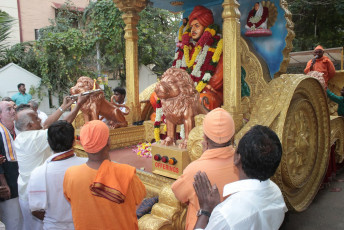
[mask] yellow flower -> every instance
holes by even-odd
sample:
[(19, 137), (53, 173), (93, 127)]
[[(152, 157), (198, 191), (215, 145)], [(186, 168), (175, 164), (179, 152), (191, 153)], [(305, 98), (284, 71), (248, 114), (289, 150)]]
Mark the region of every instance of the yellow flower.
[(197, 87), (196, 85), (196, 90), (200, 93), (204, 88), (207, 84), (207, 83), (202, 82), (204, 81), (199, 81)]
[(215, 52), (215, 48), (209, 48), (209, 51), (214, 53)]
[(189, 24), (186, 25), (186, 29), (184, 33), (183, 34), (183, 30), (185, 26), (182, 24), (183, 25), (179, 28), (178, 39), (180, 41), (182, 41), (182, 35), (187, 33), (188, 27), (189, 29)]
[(160, 140), (160, 128), (154, 128), (154, 137), (157, 143), (158, 140), (159, 142)]
[(217, 63), (219, 60), (223, 50), (223, 39), (220, 39), (220, 40), (217, 45), (216, 49), (212, 57), (212, 61), (215, 63)]
[(190, 60), (189, 52), (191, 49), (190, 47), (186, 46), (184, 46), (184, 54), (186, 63), (189, 69), (194, 64), (195, 60), (202, 48), (202, 47), (198, 45), (199, 46), (195, 47), (195, 50), (192, 56), (192, 59)]
[(215, 30), (210, 28), (206, 28), (206, 30), (204, 30), (210, 32), (213, 37), (216, 33), (216, 31)]

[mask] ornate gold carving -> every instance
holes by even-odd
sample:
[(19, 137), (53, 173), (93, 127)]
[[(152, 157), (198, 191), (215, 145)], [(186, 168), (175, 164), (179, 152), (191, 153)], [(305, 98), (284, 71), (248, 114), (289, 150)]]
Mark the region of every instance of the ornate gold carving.
[(236, 127), (241, 127), (243, 117), (241, 109), (241, 78), (240, 71), (241, 73), (240, 44), (240, 20), (239, 3), (235, 0), (224, 0), (223, 5), (222, 3), (223, 9), (222, 17), (223, 19), (223, 53), (224, 62), (223, 73), (223, 80), (224, 96), (223, 94), (224, 101), (223, 108), (230, 112), (233, 117)]
[(263, 7), (267, 7), (269, 11), (268, 11), (269, 13), (267, 25), (268, 28), (271, 28), (274, 24), (277, 18), (278, 12), (277, 13), (277, 8), (273, 2), (269, 1), (263, 1), (261, 2)]
[(199, 125), (192, 129), (189, 136), (189, 139), (187, 148), (191, 161), (197, 160), (202, 154), (203, 152), (203, 144), (202, 146), (203, 138), (203, 125)]
[(159, 202), (155, 204), (152, 208), (151, 214), (148, 214), (139, 219), (139, 230), (162, 229), (183, 229), (184, 225), (183, 222), (186, 213), (185, 209), (175, 197), (171, 189), (169, 184), (164, 184), (159, 194)]
[[(248, 85), (250, 89), (250, 98), (242, 98), (242, 106), (244, 106), (242, 109), (243, 114), (245, 109), (245, 118), (249, 119), (253, 108), (256, 103), (258, 96), (264, 91), (267, 86), (267, 81), (270, 77), (268, 71), (264, 71), (260, 61), (254, 53), (250, 51), (250, 49), (246, 41), (241, 37), (241, 66), (245, 69), (246, 73), (245, 81)], [(240, 129), (240, 127), (236, 127), (236, 131)], [(223, 90), (228, 90), (227, 88)]]
[(313, 135), (317, 133), (316, 120), (316, 114), (311, 105), (310, 102), (305, 99), (296, 99), (290, 106), (286, 122), (283, 136), (284, 145), (289, 147), (283, 153), (286, 159), (286, 160), (282, 162), (289, 173), (281, 175), (288, 186), (293, 186), (300, 189), (306, 183), (312, 172), (312, 170), (316, 161), (316, 149), (313, 147), (317, 145), (317, 135)]
[(336, 144), (335, 153), (336, 159), (336, 163), (342, 163), (344, 159), (344, 118), (342, 117), (336, 117), (338, 116), (333, 117), (331, 116), (330, 126), (331, 128), (331, 142), (330, 140), (331, 145)]
[(282, 52), (283, 56), (283, 59), (280, 65), (280, 68), (278, 72), (274, 74), (274, 78), (276, 78), (285, 73), (287, 69), (289, 63), (290, 57), (289, 59), (289, 54), (293, 47), (292, 42), (293, 38), (294, 40), (295, 34), (293, 30), (294, 28), (294, 24), (292, 21), (292, 15), (290, 11), (288, 9), (288, 4), (286, 0), (280, 0), (280, 4), (281, 8), (285, 11), (285, 15), (284, 16), (286, 21), (287, 35), (285, 39), (286, 45)]

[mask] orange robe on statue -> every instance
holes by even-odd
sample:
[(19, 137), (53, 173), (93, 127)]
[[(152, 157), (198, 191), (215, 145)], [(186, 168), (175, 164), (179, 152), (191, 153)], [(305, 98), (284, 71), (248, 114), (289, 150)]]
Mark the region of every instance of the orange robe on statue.
[[(204, 100), (204, 105), (208, 110), (212, 110), (219, 107), (224, 104), (223, 103), (223, 57), (221, 54), (221, 57), (216, 67), (215, 73), (214, 74), (210, 79), (209, 83), (207, 85), (203, 90), (200, 95), (200, 101)], [(205, 98), (209, 99), (208, 100), (208, 104), (206, 100), (207, 99), (202, 99)]]

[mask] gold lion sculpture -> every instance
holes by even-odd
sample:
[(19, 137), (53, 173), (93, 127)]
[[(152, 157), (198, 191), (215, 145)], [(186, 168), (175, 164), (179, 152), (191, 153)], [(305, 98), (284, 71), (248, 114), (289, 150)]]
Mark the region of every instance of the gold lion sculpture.
[(160, 143), (167, 146), (171, 145), (175, 145), (176, 133), (176, 125), (184, 124), (185, 136), (185, 140), (178, 146), (181, 148), (186, 148), (189, 134), (192, 129), (195, 125), (194, 117), (199, 114), (204, 114), (206, 113), (199, 100), (199, 93), (195, 88), (194, 83), (187, 72), (185, 70), (177, 68), (169, 68), (162, 76), (160, 82), (156, 86), (155, 91), (157, 95), (161, 100), (163, 113), (166, 115), (167, 137)]
[[(98, 120), (100, 116), (106, 118), (111, 129), (112, 128), (127, 127), (128, 123), (123, 115), (128, 115), (129, 111), (130, 111), (128, 107), (124, 105), (120, 104), (116, 104), (114, 101), (110, 102), (106, 100), (103, 91), (100, 91), (89, 95), (91, 96), (89, 98), (85, 103), (80, 110), (83, 114), (84, 120), (85, 123), (92, 120)], [(99, 85), (93, 81), (90, 77), (81, 76), (78, 80), (75, 86), (70, 89), (70, 95), (80, 94), (85, 92), (90, 91), (95, 88), (96, 89), (100, 89)], [(119, 108), (121, 107), (125, 107), (127, 112), (123, 113)]]

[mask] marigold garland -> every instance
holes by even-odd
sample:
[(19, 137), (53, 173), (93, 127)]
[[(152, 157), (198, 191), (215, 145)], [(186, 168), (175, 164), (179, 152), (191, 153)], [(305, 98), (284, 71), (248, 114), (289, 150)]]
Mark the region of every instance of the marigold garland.
[(212, 58), (212, 61), (215, 63), (217, 63), (219, 60), (221, 56), (223, 49), (223, 39), (220, 39), (214, 52), (214, 54)]
[[(219, 35), (217, 35), (219, 28), (217, 25), (214, 24), (207, 27), (197, 43), (194, 42), (191, 37), (190, 28), (183, 33), (182, 38), (182, 46), (178, 49), (172, 66), (184, 69), (189, 73), (193, 81), (197, 83), (196, 88), (198, 92), (201, 92), (208, 83), (215, 70), (216, 65), (220, 58), (222, 53), (223, 47), (223, 41)], [(194, 51), (190, 60), (190, 53), (192, 50), (194, 46)]]
[[(196, 89), (200, 94), (209, 82), (215, 70), (216, 65), (220, 59), (223, 49), (223, 41), (219, 35), (217, 35), (219, 28), (217, 25), (214, 24), (207, 27), (201, 37), (197, 43), (192, 40), (191, 35), (191, 30), (189, 25), (183, 34), (182, 32), (184, 28), (183, 26), (180, 27), (178, 35), (178, 39), (182, 44), (178, 49), (176, 53), (174, 61), (172, 66), (179, 68), (184, 69), (188, 72), (195, 83), (197, 82)], [(162, 121), (162, 113), (161, 102), (159, 98), (157, 101), (156, 117), (154, 125), (154, 136), (156, 141), (160, 141), (160, 125)], [(190, 53), (192, 50), (194, 46), (194, 51), (190, 61)], [(181, 132), (181, 136), (184, 135), (182, 130)]]
[(156, 116), (154, 126), (154, 137), (156, 141), (156, 142), (160, 141), (160, 127), (162, 119), (163, 112), (162, 109), (161, 101), (158, 97), (157, 99), (156, 112)]
[[(178, 36), (178, 40), (181, 41), (182, 41), (182, 37), (184, 28), (185, 28), (184, 24), (182, 24), (182, 25), (179, 29)], [(189, 24), (187, 23), (185, 31), (187, 31), (189, 28)]]

